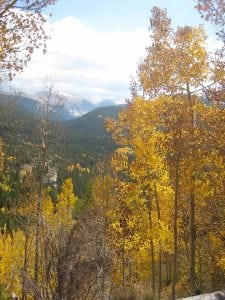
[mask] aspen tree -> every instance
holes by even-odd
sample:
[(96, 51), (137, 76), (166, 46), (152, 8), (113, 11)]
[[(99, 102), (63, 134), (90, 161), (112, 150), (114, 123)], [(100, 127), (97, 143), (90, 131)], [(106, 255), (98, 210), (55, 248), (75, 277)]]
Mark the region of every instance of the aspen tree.
[(1, 0), (0, 3), (0, 75), (0, 80), (9, 79), (11, 80), (16, 73), (22, 71), (23, 69), (31, 59), (33, 53), (36, 48), (41, 48), (45, 54), (46, 51), (46, 42), (48, 38), (48, 35), (45, 31), (45, 26), (46, 18), (43, 13), (44, 8), (56, 2), (55, 0), (31, 0), (27, 1), (23, 0)]
[[(204, 83), (208, 76), (208, 67), (207, 54), (205, 46), (205, 41), (206, 37), (202, 28), (196, 28), (187, 26), (183, 27), (178, 27), (176, 31), (172, 30), (170, 24), (170, 20), (167, 16), (165, 11), (156, 7), (152, 9), (152, 16), (150, 20), (151, 38), (152, 42), (151, 46), (147, 49), (147, 55), (139, 67), (139, 78), (145, 92), (151, 95), (163, 94), (170, 94), (175, 95), (181, 93), (186, 95), (189, 103), (187, 121), (189, 124), (189, 130), (194, 140), (195, 123), (194, 108), (194, 100), (192, 88), (197, 88)], [(192, 189), (189, 196), (189, 279), (191, 288), (194, 294), (197, 289), (195, 274), (195, 194), (194, 190), (195, 172), (194, 169), (189, 179), (192, 185)], [(175, 299), (174, 284), (172, 286), (172, 298)], [(174, 237), (174, 250), (176, 247), (176, 236)], [(190, 150), (193, 146), (193, 142), (189, 144)], [(174, 229), (175, 236), (176, 233), (175, 225)], [(175, 254), (174, 259), (177, 259)], [(175, 197), (175, 202), (177, 201)]]

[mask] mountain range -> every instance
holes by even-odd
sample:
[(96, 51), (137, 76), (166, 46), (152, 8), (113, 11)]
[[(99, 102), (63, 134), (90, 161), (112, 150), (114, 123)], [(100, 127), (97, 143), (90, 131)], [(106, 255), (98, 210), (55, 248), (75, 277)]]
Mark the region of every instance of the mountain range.
[[(100, 101), (96, 101), (90, 100), (80, 97), (80, 96), (73, 93), (64, 92), (60, 94), (64, 97), (63, 114), (61, 117), (65, 120), (70, 120), (87, 113), (99, 107), (114, 106), (122, 103), (122, 101), (118, 99), (101, 99)], [(39, 101), (39, 93), (29, 94), (24, 93), (20, 96), (23, 98), (23, 97), (28, 99)]]
[[(55, 115), (54, 122), (58, 123), (57, 127), (59, 131), (54, 136), (55, 141), (54, 146), (56, 152), (66, 160), (79, 162), (83, 165), (89, 165), (104, 157), (114, 150), (116, 146), (112, 140), (110, 134), (105, 131), (105, 118), (117, 118), (119, 111), (125, 107), (125, 105), (117, 105), (111, 100), (106, 99), (96, 104), (84, 99), (79, 99), (75, 104), (71, 99), (67, 106), (59, 108)], [(38, 134), (38, 127), (43, 113), (38, 100), (23, 96), (7, 95), (0, 95), (0, 135), (3, 139), (5, 143), (10, 150), (11, 155), (18, 155), (18, 151), (23, 157), (24, 161), (29, 160), (30, 153), (34, 157), (34, 145), (38, 145), (39, 141)], [(80, 116), (71, 113), (70, 109), (72, 105), (80, 110)], [(101, 105), (104, 107), (96, 107), (97, 105)], [(106, 104), (112, 104), (109, 106)]]

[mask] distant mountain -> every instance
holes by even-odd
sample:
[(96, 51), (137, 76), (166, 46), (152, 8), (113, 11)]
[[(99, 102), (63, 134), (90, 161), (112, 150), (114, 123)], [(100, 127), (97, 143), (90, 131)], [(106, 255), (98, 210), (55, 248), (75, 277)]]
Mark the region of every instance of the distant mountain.
[(97, 103), (97, 106), (100, 107), (112, 106), (117, 105), (117, 100), (115, 99), (102, 99), (101, 101)]
[(75, 118), (82, 115), (95, 109), (96, 107), (93, 103), (85, 99), (77, 99), (76, 101), (68, 100), (66, 99), (65, 103), (65, 107), (68, 112), (74, 117), (72, 118), (76, 117)]
[[(104, 123), (107, 117), (117, 118), (119, 111), (126, 106), (122, 105), (115, 105), (95, 109), (90, 112), (71, 120), (71, 115), (67, 115), (68, 111), (60, 111), (61, 118), (55, 118), (54, 121), (61, 121), (52, 123), (52, 139), (54, 143), (50, 142), (53, 147), (52, 151), (64, 159), (81, 163), (84, 165), (90, 165), (101, 159), (114, 150), (116, 146), (112, 140), (110, 135), (106, 132)], [(39, 101), (22, 96), (0, 95), (0, 137), (3, 138), (8, 155), (20, 157), (25, 163), (37, 156), (38, 148), (40, 144), (40, 132), (39, 128), (40, 124), (41, 111)]]
[(70, 113), (72, 115), (75, 117), (81, 116), (95, 109), (96, 108), (110, 106), (114, 106), (122, 102), (118, 99), (102, 99), (101, 101), (97, 101), (85, 99), (73, 93), (64, 92), (61, 94), (65, 96), (65, 107)]
[(126, 106), (124, 105), (117, 105), (113, 106), (109, 106), (97, 108), (92, 111), (81, 116), (74, 120), (69, 120), (71, 121), (66, 122), (68, 128), (72, 130), (76, 130), (77, 134), (92, 134), (97, 135), (102, 134), (100, 135), (106, 134), (104, 122), (105, 122), (106, 118), (117, 118), (120, 110), (124, 108)]
[[(83, 115), (99, 107), (114, 106), (121, 102), (120, 100), (116, 99), (101, 99), (103, 100), (97, 102), (95, 101), (85, 99), (74, 93), (63, 92), (61, 93), (65, 98), (64, 107), (64, 111), (61, 111), (63, 120), (71, 120), (78, 117)], [(38, 93), (29, 94), (23, 93), (22, 96), (29, 99), (36, 100), (38, 101), (39, 97)]]
[(116, 147), (115, 143), (113, 142), (110, 134), (106, 132), (105, 126), (105, 122), (107, 118), (117, 118), (119, 113), (126, 105), (117, 105), (115, 106), (110, 106), (98, 108), (74, 120), (71, 120), (65, 123), (65, 126), (68, 130), (70, 138), (69, 137), (67, 151), (71, 152), (72, 156), (76, 154), (81, 158), (87, 157), (88, 161), (92, 159), (101, 158), (113, 151)]
[(4, 105), (9, 106), (14, 109), (20, 110), (21, 112), (25, 111), (34, 114), (39, 114), (39, 102), (34, 99), (29, 98), (18, 95), (2, 94), (0, 96), (0, 101), (1, 105)]
[[(39, 101), (35, 99), (26, 97), (22, 95), (18, 95), (2, 94), (0, 96), (0, 104), (10, 106), (13, 110), (17, 111), (21, 114), (32, 114), (32, 116), (38, 118), (42, 116), (43, 114), (44, 109)], [(65, 121), (70, 120), (74, 118), (72, 114), (64, 107), (60, 107), (54, 112), (53, 119), (60, 121)]]
[(97, 108), (113, 106), (117, 106), (118, 104), (118, 100), (108, 99), (103, 99), (99, 102), (91, 102), (90, 100), (82, 99), (77, 99), (76, 101), (66, 100), (65, 106), (70, 113), (74, 116), (77, 117), (77, 116), (81, 116)]

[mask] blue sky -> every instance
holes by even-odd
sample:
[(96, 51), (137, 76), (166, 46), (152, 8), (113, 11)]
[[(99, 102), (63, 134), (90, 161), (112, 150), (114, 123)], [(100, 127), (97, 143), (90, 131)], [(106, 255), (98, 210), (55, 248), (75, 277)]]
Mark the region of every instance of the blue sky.
[(47, 24), (47, 29), (51, 37), (47, 45), (47, 54), (36, 51), (33, 56), (31, 61), (23, 73), (16, 78), (15, 84), (25, 92), (32, 93), (41, 90), (44, 77), (49, 77), (59, 92), (76, 94), (80, 97), (86, 98), (96, 102), (106, 98), (122, 100), (130, 96), (129, 89), (130, 80), (136, 73), (138, 62), (145, 54), (145, 50), (149, 43), (149, 22), (150, 12), (153, 6), (158, 6), (162, 8), (167, 8), (168, 14), (172, 19), (173, 26), (196, 25), (203, 22), (194, 7), (197, 0), (108, 0), (58, 0), (55, 5), (50, 8), (52, 15)]
[(167, 8), (169, 17), (171, 16), (174, 25), (193, 24), (197, 24), (201, 21), (196, 10), (193, 9), (196, 1), (190, 0), (139, 0), (64, 0), (58, 0), (57, 4), (50, 9), (53, 13), (53, 18), (58, 20), (66, 16), (75, 16), (88, 25), (102, 31), (123, 30), (133, 30), (137, 28), (147, 28), (149, 24), (150, 9), (154, 6), (158, 6), (162, 8)]

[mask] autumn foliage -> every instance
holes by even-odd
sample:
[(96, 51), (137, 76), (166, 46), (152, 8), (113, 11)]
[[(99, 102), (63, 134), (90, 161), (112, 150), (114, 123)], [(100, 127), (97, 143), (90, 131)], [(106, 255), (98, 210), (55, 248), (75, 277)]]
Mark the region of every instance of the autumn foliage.
[(45, 26), (46, 18), (42, 12), (43, 8), (55, 2), (55, 0), (33, 0), (29, 1), (21, 0), (23, 1), (15, 0), (1, 0), (0, 3), (0, 68), (1, 80), (6, 79), (12, 79), (14, 75), (23, 69), (31, 59), (32, 54), (36, 48), (41, 48), (45, 54), (46, 50), (46, 40), (49, 38), (45, 31)]
[[(2, 205), (1, 214), (16, 222), (12, 229), (7, 222), (1, 227), (0, 242), (0, 298), (4, 299), (13, 292), (21, 296), (23, 300), (32, 299), (164, 299), (173, 300), (177, 298), (224, 289), (225, 269), (225, 133), (224, 84), (225, 77), (224, 44), (224, 16), (225, 6), (222, 0), (198, 0), (196, 6), (202, 17), (214, 25), (222, 46), (213, 53), (207, 50), (207, 36), (202, 26), (194, 27), (188, 26), (173, 28), (166, 10), (155, 7), (151, 10), (150, 27), (150, 43), (145, 56), (138, 65), (137, 80), (133, 85), (133, 97), (119, 115), (118, 119), (108, 119), (105, 126), (117, 145), (116, 149), (105, 162), (98, 162), (92, 170), (88, 169), (88, 173), (94, 174), (87, 186), (87, 193), (78, 198), (74, 190), (75, 182), (66, 175), (61, 185), (52, 186), (45, 181), (51, 162), (49, 148), (51, 141), (51, 116), (47, 114), (42, 122), (39, 167), (21, 179), (18, 199), (14, 205)], [(40, 10), (55, 1), (0, 1), (1, 37), (0, 59), (2, 71), (7, 73), (10, 78), (25, 66), (35, 48), (44, 46), (47, 37), (43, 29), (44, 20)], [(0, 170), (2, 174), (1, 190), (7, 191), (11, 189), (9, 177), (4, 175), (5, 161), (4, 144), (1, 140), (0, 147)], [(69, 161), (64, 167), (71, 176), (76, 169), (79, 175), (86, 170), (77, 163)], [(52, 112), (51, 107), (47, 106), (47, 113)], [(12, 27), (7, 26), (12, 19)], [(32, 27), (32, 35), (27, 34)]]
[[(224, 77), (224, 60), (219, 49), (212, 58), (206, 47), (206, 35), (202, 27), (179, 27), (174, 30), (165, 10), (154, 7), (150, 21), (150, 33), (151, 43), (147, 50), (147, 55), (140, 63), (138, 71), (138, 83), (134, 98), (129, 102), (126, 109), (120, 113), (118, 120), (108, 120), (107, 127), (120, 147), (112, 157), (112, 167), (116, 172), (118, 191), (117, 201), (118, 205), (117, 222), (112, 230), (121, 232), (121, 248), (119, 258), (122, 268), (122, 284), (128, 286), (133, 282), (140, 283), (150, 278), (152, 294), (158, 299), (174, 299), (181, 296), (198, 294), (205, 291), (223, 288), (223, 238), (221, 234), (223, 228), (224, 166), (224, 127), (225, 115), (222, 97)], [(141, 263), (141, 257), (145, 257), (144, 266), (148, 266), (149, 270), (138, 268), (136, 263)], [(211, 16), (207, 7), (198, 6), (202, 13), (206, 12)], [(124, 251), (130, 248), (133, 252)], [(129, 246), (124, 247), (129, 241)]]

